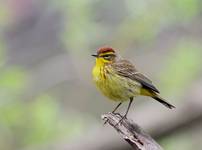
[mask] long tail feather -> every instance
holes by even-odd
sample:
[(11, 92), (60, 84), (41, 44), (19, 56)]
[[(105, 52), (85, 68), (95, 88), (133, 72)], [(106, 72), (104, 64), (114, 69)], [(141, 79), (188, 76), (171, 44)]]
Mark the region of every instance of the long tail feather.
[(170, 109), (174, 108), (176, 107), (172, 105), (167, 102), (162, 98), (160, 96), (157, 95), (152, 97), (153, 98), (165, 106)]

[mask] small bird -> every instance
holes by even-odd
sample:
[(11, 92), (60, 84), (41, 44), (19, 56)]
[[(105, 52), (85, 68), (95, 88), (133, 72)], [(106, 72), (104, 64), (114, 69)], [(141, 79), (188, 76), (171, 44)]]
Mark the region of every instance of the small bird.
[(97, 53), (91, 56), (97, 57), (96, 58), (96, 63), (94, 67), (92, 72), (93, 76), (93, 79), (96, 84), (98, 88), (105, 96), (114, 101), (119, 102), (118, 104), (112, 112), (112, 113), (116, 113), (115, 112), (122, 103), (129, 100), (129, 103), (125, 114), (122, 119), (125, 117), (126, 118), (132, 102), (133, 102), (134, 97), (141, 95), (143, 96), (147, 96), (151, 97), (167, 107), (171, 109), (176, 107), (167, 102), (162, 98), (161, 98), (159, 94), (159, 90), (153, 85), (151, 80), (141, 73), (137, 71), (136, 67), (129, 61), (125, 59), (122, 59), (114, 49), (110, 47), (103, 47), (99, 49), (98, 49)]

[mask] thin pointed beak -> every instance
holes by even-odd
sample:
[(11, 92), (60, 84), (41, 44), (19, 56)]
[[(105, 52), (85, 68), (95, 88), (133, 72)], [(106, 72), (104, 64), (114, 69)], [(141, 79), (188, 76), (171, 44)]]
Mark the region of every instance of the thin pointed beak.
[(96, 57), (97, 59), (98, 55), (97, 54), (93, 54), (90, 56)]

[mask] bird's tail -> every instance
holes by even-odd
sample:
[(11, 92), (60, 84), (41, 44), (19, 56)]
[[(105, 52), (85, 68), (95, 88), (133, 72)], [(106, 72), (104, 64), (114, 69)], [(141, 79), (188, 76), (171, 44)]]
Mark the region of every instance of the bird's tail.
[(167, 100), (165, 100), (159, 96), (160, 95), (154, 94), (156, 95), (151, 97), (153, 98), (165, 106), (170, 109), (174, 108), (176, 107), (172, 105), (167, 102), (165, 101)]
[(176, 107), (172, 105), (167, 102), (165, 101), (167, 100), (165, 100), (159, 96), (156, 92), (149, 90), (145, 89), (141, 89), (141, 95), (148, 96), (149, 96), (156, 100), (168, 108), (173, 109), (171, 108), (175, 108)]

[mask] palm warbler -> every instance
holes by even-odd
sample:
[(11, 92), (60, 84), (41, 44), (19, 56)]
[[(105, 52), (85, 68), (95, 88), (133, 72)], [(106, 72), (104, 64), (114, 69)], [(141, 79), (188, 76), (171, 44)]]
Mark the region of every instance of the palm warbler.
[(146, 76), (139, 72), (137, 70), (133, 64), (127, 60), (121, 58), (116, 52), (113, 48), (107, 47), (103, 47), (103, 48), (98, 49), (97, 54), (91, 55), (95, 57), (96, 57), (96, 63), (93, 69), (93, 80), (95, 81), (96, 85), (101, 91), (101, 92), (111, 100), (119, 102), (119, 103), (116, 107), (112, 112), (112, 113), (116, 113), (115, 112), (122, 103), (123, 102), (129, 100), (129, 104), (127, 108), (127, 110), (124, 116), (122, 117), (127, 117), (128, 112), (134, 97), (139, 96), (137, 95), (147, 96), (151, 97), (161, 103), (167, 107), (171, 109), (175, 107), (164, 100), (164, 99), (159, 96), (159, 92), (155, 86), (153, 85), (151, 80), (146, 77)]

